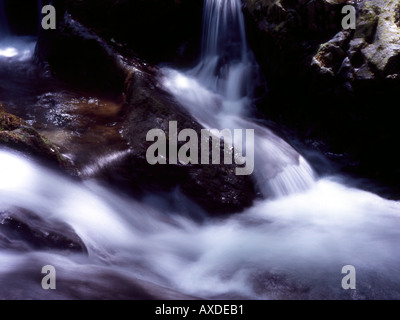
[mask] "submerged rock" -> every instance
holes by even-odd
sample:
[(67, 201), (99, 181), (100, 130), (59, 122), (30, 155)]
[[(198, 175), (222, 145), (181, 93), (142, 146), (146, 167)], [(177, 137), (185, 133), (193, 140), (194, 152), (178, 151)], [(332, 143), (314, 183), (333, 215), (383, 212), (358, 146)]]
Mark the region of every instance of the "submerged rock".
[(58, 148), (36, 130), (30, 126), (22, 119), (14, 115), (5, 112), (4, 108), (0, 104), (0, 146), (6, 147), (23, 152), (50, 163), (58, 166), (72, 175), (76, 175), (76, 171), (72, 164), (59, 152)]
[(27, 250), (30, 248), (42, 250), (59, 250), (77, 253), (87, 253), (87, 248), (80, 238), (69, 225), (52, 219), (45, 221), (37, 215), (27, 210), (19, 208), (15, 208), (5, 211), (0, 211), (0, 247), (22, 250)]

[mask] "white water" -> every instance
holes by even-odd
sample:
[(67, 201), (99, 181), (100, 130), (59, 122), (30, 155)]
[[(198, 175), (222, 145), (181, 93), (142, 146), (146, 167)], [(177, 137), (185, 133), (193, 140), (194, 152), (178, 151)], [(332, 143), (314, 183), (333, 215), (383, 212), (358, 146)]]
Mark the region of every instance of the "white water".
[(267, 128), (257, 124), (249, 118), (251, 112), (252, 88), (256, 86), (257, 65), (247, 45), (245, 26), (240, 0), (206, 0), (204, 6), (204, 28), (201, 60), (195, 68), (184, 73), (171, 69), (164, 69), (163, 85), (205, 128), (228, 129), (255, 129), (255, 171), (253, 175), (256, 179), (258, 187), (265, 196), (283, 196), (307, 190), (314, 182), (314, 173), (311, 167), (303, 157), (296, 152), (293, 148)]
[[(344, 186), (337, 178), (327, 178), (314, 181), (312, 172), (308, 165), (289, 145), (266, 129), (245, 118), (250, 101), (248, 92), (236, 97), (234, 88), (243, 88), (242, 76), (216, 78), (214, 82), (204, 82), (194, 72), (205, 70), (200, 67), (191, 74), (167, 70), (166, 84), (181, 99), (188, 99), (187, 107), (193, 106), (192, 113), (206, 126), (212, 126), (256, 128), (259, 159), (268, 158), (266, 162), (257, 162), (257, 176), (265, 176), (258, 182), (270, 192), (288, 195), (258, 202), (244, 213), (221, 220), (207, 219), (199, 223), (190, 217), (196, 208), (180, 194), (170, 195), (177, 203), (176, 207), (165, 205), (170, 200), (150, 195), (140, 202), (127, 198), (100, 186), (94, 181), (79, 182), (71, 180), (36, 164), (22, 155), (0, 150), (0, 213), (16, 207), (28, 209), (40, 216), (51, 226), (56, 220), (70, 224), (87, 246), (89, 254), (69, 254), (59, 251), (15, 250), (0, 236), (0, 298), (49, 298), (60, 299), (95, 298), (131, 298), (140, 289), (157, 297), (172, 298), (180, 296), (166, 289), (201, 298), (310, 299), (400, 299), (400, 282), (398, 244), (400, 240), (400, 203), (383, 199), (373, 194)], [(42, 291), (40, 269), (47, 264), (55, 265), (57, 272), (57, 291)], [(354, 265), (357, 271), (357, 291), (344, 291), (341, 287), (342, 267), (349, 264)], [(229, 64), (229, 74), (240, 75), (247, 69), (241, 50), (240, 59)], [(237, 1), (214, 1), (219, 4), (230, 3), (234, 9)], [(241, 48), (246, 44), (240, 36)]]
[(0, 61), (5, 60), (20, 61), (20, 62), (28, 60), (31, 58), (34, 52), (36, 41), (33, 37), (23, 36), (15, 36), (11, 34), (6, 15), (4, 1), (0, 0)]
[[(154, 197), (140, 203), (113, 193), (92, 182), (80, 183), (71, 181), (16, 155), (0, 150), (0, 212), (15, 206), (28, 209), (38, 214), (51, 225), (54, 219), (69, 223), (88, 246), (89, 256), (67, 255), (61, 252), (17, 252), (10, 250), (0, 250), (0, 279), (8, 279), (8, 291), (24, 299), (34, 292), (45, 298), (52, 297), (73, 298), (77, 291), (83, 290), (84, 297), (97, 297), (96, 286), (102, 287), (102, 294), (112, 299), (112, 292), (120, 290), (121, 283), (142, 280), (186, 294), (198, 297), (238, 297), (264, 299), (291, 298), (400, 298), (400, 284), (398, 244), (400, 240), (400, 203), (382, 199), (370, 193), (346, 187), (331, 179), (320, 180), (307, 192), (258, 203), (244, 213), (221, 221), (213, 220), (198, 223), (171, 210), (159, 210), (154, 205), (158, 200)], [(48, 264), (54, 265), (63, 284), (53, 295), (40, 290), (40, 284), (34, 281), (37, 268)], [(351, 293), (341, 289), (341, 267), (351, 263), (357, 268), (358, 290)], [(82, 281), (86, 281), (88, 288), (84, 288)], [(157, 292), (163, 297), (162, 289)]]

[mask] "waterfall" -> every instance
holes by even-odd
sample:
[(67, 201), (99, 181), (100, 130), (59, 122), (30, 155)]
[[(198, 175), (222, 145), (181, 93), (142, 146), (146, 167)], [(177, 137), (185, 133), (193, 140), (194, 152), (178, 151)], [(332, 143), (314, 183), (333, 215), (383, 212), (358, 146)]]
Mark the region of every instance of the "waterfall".
[[(248, 49), (243, 15), (241, 13), (241, 1), (206, 0), (204, 5), (201, 62), (193, 72), (200, 80), (205, 85), (214, 84), (210, 87), (214, 92), (218, 92), (233, 100), (240, 98), (246, 94), (242, 89), (243, 81), (247, 77), (244, 73), (252, 67)], [(237, 80), (236, 87), (226, 82), (234, 76)], [(236, 71), (235, 75), (231, 74)]]
[[(279, 197), (258, 200), (244, 212), (221, 219), (194, 220), (192, 216), (197, 207), (177, 189), (166, 195), (143, 194), (139, 200), (92, 180), (78, 181), (43, 166), (24, 154), (0, 148), (0, 299), (185, 299), (189, 298), (216, 299), (400, 299), (400, 258), (398, 247), (400, 240), (400, 202), (385, 200), (371, 193), (347, 187), (336, 177), (327, 177), (314, 180), (314, 173), (304, 158), (288, 144), (268, 129), (251, 119), (252, 99), (251, 90), (258, 67), (246, 42), (243, 19), (239, 1), (206, 0), (204, 11), (204, 35), (200, 62), (196, 67), (185, 72), (165, 68), (164, 85), (198, 121), (208, 128), (253, 128), (256, 133), (256, 181), (262, 191)], [(19, 38), (10, 36), (0, 42), (0, 67), (10, 62), (11, 67), (27, 64), (1, 54), (2, 50), (16, 48)], [(342, 290), (343, 266), (352, 264), (357, 270), (357, 290)], [(57, 290), (43, 290), (41, 284), (44, 275), (40, 272), (46, 264), (56, 268)], [(74, 236), (71, 231), (84, 243), (86, 251), (69, 251), (71, 242), (61, 242)], [(44, 241), (43, 246), (36, 247), (32, 237)], [(98, 160), (98, 166), (110, 160), (104, 158)], [(15, 216), (19, 219), (12, 224), (9, 220)], [(35, 81), (21, 77), (21, 81)], [(96, 166), (86, 169), (96, 170)]]
[(169, 68), (164, 69), (165, 76), (163, 80), (164, 87), (206, 128), (227, 129), (255, 129), (255, 170), (254, 174), (258, 187), (265, 196), (282, 196), (306, 190), (314, 183), (315, 175), (311, 167), (304, 158), (287, 143), (276, 135), (270, 130), (251, 119), (253, 88), (257, 85), (256, 81), (259, 68), (247, 43), (244, 19), (240, 0), (206, 0), (204, 4), (202, 49), (200, 62), (196, 67), (183, 73)]
[[(30, 60), (33, 54), (36, 43), (36, 38), (31, 36), (16, 36), (10, 31), (9, 22), (7, 18), (5, 2), (4, 0), (0, 0), (0, 60), (6, 60), (6, 62), (20, 61), (26, 61)], [(40, 7), (41, 5), (41, 1), (37, 0), (37, 6)]]
[(244, 21), (243, 16), (240, 12), (241, 8), (241, 4), (239, 1), (207, 0), (205, 1), (204, 18), (204, 23), (202, 43), (202, 53), (203, 59), (207, 57), (219, 55), (223, 52), (236, 57), (242, 60), (247, 54), (247, 44)]

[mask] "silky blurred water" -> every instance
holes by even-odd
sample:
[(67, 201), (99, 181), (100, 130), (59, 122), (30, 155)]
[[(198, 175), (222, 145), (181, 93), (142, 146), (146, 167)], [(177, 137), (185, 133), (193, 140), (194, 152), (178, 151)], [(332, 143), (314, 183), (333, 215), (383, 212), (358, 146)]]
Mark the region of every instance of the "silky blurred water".
[[(93, 180), (77, 181), (43, 166), (27, 156), (0, 148), (0, 213), (12, 213), (15, 209), (35, 213), (52, 229), (63, 223), (70, 225), (87, 247), (88, 254), (48, 248), (38, 249), (0, 232), (0, 299), (78, 299), (175, 298), (317, 299), (400, 299), (400, 282), (398, 244), (400, 240), (400, 203), (383, 199), (372, 193), (349, 187), (337, 177), (318, 178), (304, 157), (283, 140), (251, 118), (253, 81), (257, 66), (247, 45), (240, 2), (235, 0), (206, 0), (203, 48), (200, 64), (194, 69), (183, 71), (163, 69), (163, 85), (206, 128), (238, 128), (255, 130), (256, 159), (255, 182), (265, 198), (243, 212), (223, 218), (211, 218), (177, 190), (167, 194), (148, 194), (139, 201), (128, 197)], [(0, 63), (6, 61), (8, 66), (28, 66), (21, 53), (30, 46), (29, 41), (18, 47), (17, 42), (0, 39)], [(41, 288), (41, 268), (46, 265), (54, 265), (57, 271), (57, 290), (46, 291)], [(357, 271), (356, 290), (344, 290), (341, 285), (344, 265), (353, 265)], [(85, 167), (89, 173), (125, 155), (118, 152), (98, 158), (98, 162)], [(63, 101), (63, 95), (55, 94), (55, 99), (48, 99), (47, 93), (40, 92), (40, 96), (51, 111), (53, 101)], [(14, 91), (10, 99), (15, 101), (18, 92)], [(33, 98), (38, 93), (26, 89)], [(29, 225), (30, 216), (26, 213), (25, 222)]]

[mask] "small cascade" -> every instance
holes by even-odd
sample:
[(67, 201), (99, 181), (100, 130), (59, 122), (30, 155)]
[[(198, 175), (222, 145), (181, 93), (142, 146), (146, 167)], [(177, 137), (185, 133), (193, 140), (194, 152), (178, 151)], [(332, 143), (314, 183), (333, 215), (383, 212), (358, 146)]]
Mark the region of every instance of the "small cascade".
[[(0, 299), (31, 300), (97, 299), (222, 300), (258, 299), (263, 300), (319, 300), (358, 299), (367, 300), (400, 300), (400, 258), (398, 246), (400, 239), (400, 202), (385, 200), (372, 193), (346, 187), (341, 179), (324, 177), (315, 182), (313, 169), (295, 149), (263, 125), (251, 119), (252, 93), (257, 66), (246, 40), (240, 0), (205, 0), (203, 46), (200, 63), (194, 69), (185, 72), (169, 69), (164, 70), (163, 84), (205, 128), (255, 129), (255, 170), (253, 174), (260, 191), (270, 198), (257, 201), (243, 212), (220, 219), (193, 220), (196, 205), (186, 198), (178, 188), (169, 194), (147, 193), (134, 199), (118, 189), (92, 179), (72, 179), (32, 159), (27, 155), (0, 147)], [(36, 40), (12, 35), (5, 18), (4, 1), (0, 0), (0, 85), (0, 98), (11, 91), (25, 101), (24, 108), (44, 108), (44, 116), (56, 117), (66, 109), (54, 105), (65, 101), (61, 90), (38, 95), (35, 90), (42, 85), (21, 72), (34, 64), (28, 60), (21, 61), (22, 54)], [(126, 157), (126, 153), (118, 152), (97, 159), (85, 168), (84, 173), (91, 175), (111, 162)], [(47, 265), (55, 266), (57, 290), (43, 290), (41, 269)], [(341, 272), (346, 264), (356, 267), (356, 290), (343, 290), (342, 283), (348, 276)], [(99, 103), (89, 103), (83, 98), (76, 103), (87, 105), (87, 110), (100, 107)], [(92, 138), (104, 133), (103, 128), (89, 131)], [(72, 250), (76, 244), (83, 244), (84, 250)], [(34, 102), (26, 102), (28, 95), (35, 95)], [(51, 90), (61, 89), (51, 82)], [(14, 108), (23, 108), (17, 102)]]
[(249, 48), (247, 43), (244, 19), (240, 0), (206, 0), (204, 5), (202, 50), (200, 63), (194, 68), (184, 73), (170, 69), (165, 69), (164, 87), (206, 128), (227, 129), (255, 129), (255, 168), (254, 177), (259, 188), (265, 196), (282, 196), (306, 190), (314, 183), (314, 172), (306, 160), (287, 143), (267, 128), (259, 125), (250, 118), (251, 114), (253, 95), (253, 89), (257, 84), (256, 80), (259, 69), (252, 52)]
[[(20, 61), (20, 62), (29, 60), (32, 57), (36, 43), (36, 38), (29, 36), (17, 36), (13, 34), (10, 29), (10, 21), (7, 17), (6, 6), (4, 0), (0, 0), (0, 61), (5, 60), (8, 62), (16, 61)], [(39, 9), (41, 5), (41, 0), (38, 0), (37, 3)]]

